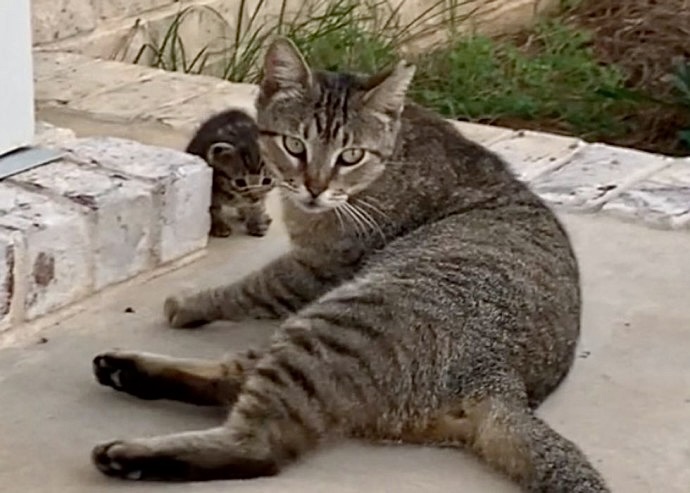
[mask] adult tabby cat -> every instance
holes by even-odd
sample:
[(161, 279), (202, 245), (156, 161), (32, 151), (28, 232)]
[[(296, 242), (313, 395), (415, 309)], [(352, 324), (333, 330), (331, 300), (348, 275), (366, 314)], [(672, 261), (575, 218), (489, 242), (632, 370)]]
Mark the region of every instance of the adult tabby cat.
[(283, 318), (278, 332), (266, 345), (221, 361), (181, 360), (145, 353), (115, 351), (96, 356), (94, 367), (98, 382), (143, 398), (162, 398), (231, 408), (227, 421), (216, 429), (112, 442), (95, 447), (92, 460), (104, 474), (130, 479), (183, 481), (271, 476), (326, 440), (347, 436), (467, 447), (531, 492), (563, 493), (606, 492), (608, 487), (580, 450), (533, 414), (533, 409), (563, 380), (573, 361), (580, 320), (580, 292), (577, 266), (567, 235), (548, 208), (509, 172), (502, 159), (462, 137), (440, 117), (404, 100), (415, 67), (402, 62), (390, 71), (370, 77), (311, 70), (291, 41), (276, 39), (267, 50), (257, 106), (263, 154), (283, 179), (284, 217), (294, 246), (289, 253), (235, 284), (165, 301), (165, 315), (173, 327), (189, 327), (217, 319)]

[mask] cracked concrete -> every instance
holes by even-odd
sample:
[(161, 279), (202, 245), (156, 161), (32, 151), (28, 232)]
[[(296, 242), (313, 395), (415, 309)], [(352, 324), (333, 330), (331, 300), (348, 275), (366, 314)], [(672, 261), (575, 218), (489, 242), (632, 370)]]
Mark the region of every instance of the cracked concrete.
[[(267, 492), (423, 492), (504, 493), (518, 490), (464, 452), (417, 447), (378, 447), (350, 442), (313, 454), (275, 478), (235, 483), (217, 482), (190, 485), (128, 484), (101, 476), (88, 462), (89, 451), (96, 442), (117, 438), (166, 433), (212, 426), (222, 418), (221, 413), (168, 402), (144, 402), (97, 386), (90, 373), (91, 359), (97, 352), (115, 347), (137, 349), (186, 356), (212, 356), (253, 344), (271, 334), (271, 323), (218, 323), (199, 331), (175, 331), (165, 328), (160, 317), (162, 299), (171, 292), (234, 280), (286, 250), (287, 241), (279, 221), (264, 240), (242, 237), (213, 241), (205, 258), (179, 270), (134, 287), (117, 288), (88, 301), (85, 311), (44, 331), (26, 344), (0, 351), (0, 490), (9, 493), (69, 493), (122, 491)], [(690, 479), (690, 312), (687, 304), (690, 264), (687, 260), (687, 234), (677, 231), (660, 231), (615, 220), (604, 215), (563, 215), (582, 266), (584, 299), (583, 335), (573, 373), (538, 412), (553, 426), (580, 445), (606, 477), (615, 493), (686, 493)]]

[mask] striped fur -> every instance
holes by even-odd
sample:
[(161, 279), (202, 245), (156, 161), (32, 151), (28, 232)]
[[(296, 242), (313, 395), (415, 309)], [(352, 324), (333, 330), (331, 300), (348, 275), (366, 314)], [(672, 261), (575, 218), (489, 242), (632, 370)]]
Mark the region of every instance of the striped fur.
[(258, 130), (254, 121), (249, 115), (240, 110), (230, 109), (212, 116), (201, 125), (187, 147), (187, 152), (203, 158), (213, 169), (212, 202), (210, 210), (212, 221), (210, 235), (220, 237), (228, 237), (232, 232), (231, 222), (226, 209), (234, 210), (244, 224), (248, 234), (255, 236), (265, 235), (272, 220), (266, 211), (266, 196), (275, 186), (274, 176), (266, 169), (260, 153), (258, 139)]
[[(105, 474), (133, 479), (194, 480), (270, 476), (325, 441), (347, 436), (425, 444), (466, 446), (530, 492), (606, 492), (605, 482), (579, 449), (534, 415), (533, 409), (555, 389), (570, 370), (579, 333), (580, 293), (577, 265), (567, 235), (550, 210), (510, 173), (499, 157), (462, 137), (440, 117), (402, 99), (411, 74), (407, 64), (370, 79), (311, 71), (291, 43), (278, 39), (266, 54), (265, 73), (257, 106), (265, 156), (283, 180), (284, 216), (293, 244), (291, 252), (237, 283), (166, 301), (166, 314), (172, 326), (191, 326), (218, 319), (280, 318), (280, 330), (262, 347), (219, 363), (179, 360), (142, 353), (108, 353), (98, 357), (94, 368), (100, 383), (146, 398), (164, 398), (232, 407), (226, 424), (208, 431), (107, 443), (94, 449), (94, 462)], [(367, 149), (366, 157), (347, 172), (335, 157), (350, 147)], [(284, 141), (283, 135), (304, 139), (305, 155), (298, 141)]]

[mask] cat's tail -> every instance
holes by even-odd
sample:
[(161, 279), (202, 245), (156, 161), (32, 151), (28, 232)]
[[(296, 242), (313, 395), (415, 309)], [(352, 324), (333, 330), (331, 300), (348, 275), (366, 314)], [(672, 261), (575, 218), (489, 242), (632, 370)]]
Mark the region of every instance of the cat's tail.
[(526, 405), (509, 403), (500, 399), (488, 398), (476, 401), (474, 405), (465, 409), (465, 415), (471, 424), (466, 441), (477, 454), (492, 466), (506, 474), (523, 486), (524, 490), (532, 493), (604, 493), (610, 491), (601, 475), (590, 463), (581, 450), (572, 442), (562, 436), (534, 414)]

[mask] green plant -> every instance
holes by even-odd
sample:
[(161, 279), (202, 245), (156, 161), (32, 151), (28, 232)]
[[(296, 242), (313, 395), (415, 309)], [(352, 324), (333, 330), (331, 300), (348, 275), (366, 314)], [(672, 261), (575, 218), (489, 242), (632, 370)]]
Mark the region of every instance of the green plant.
[(600, 65), (587, 46), (588, 38), (586, 33), (570, 28), (558, 22), (548, 21), (538, 25), (533, 33), (530, 49), (520, 49), (510, 40), (493, 40), (483, 37), (475, 37), (460, 39), (446, 50), (431, 55), (421, 60), (422, 66), (413, 91), (417, 99), (438, 109), (446, 115), (472, 120), (493, 121), (508, 118), (527, 121), (537, 119), (562, 122), (584, 137), (625, 132), (627, 126), (621, 115), (627, 112), (634, 103), (633, 98), (624, 88), (624, 76), (616, 67)]
[[(465, 18), (455, 14), (457, 7), (464, 4), (473, 5), (477, 0), (438, 0), (410, 20), (404, 21), (400, 13), (405, 1), (375, 0), (304, 0), (296, 11), (290, 11), (288, 0), (282, 0), (277, 15), (268, 15), (266, 0), (259, 0), (250, 12), (247, 0), (240, 0), (236, 11), (237, 25), (232, 28), (219, 12), (209, 7), (186, 7), (177, 14), (161, 37), (144, 44), (137, 53), (133, 62), (138, 63), (151, 56), (151, 65), (162, 69), (196, 74), (210, 72), (228, 80), (240, 82), (255, 82), (258, 76), (259, 58), (268, 39), (278, 34), (289, 37), (301, 48), (312, 63), (328, 68), (344, 68), (360, 71), (368, 71), (394, 60), (400, 47), (443, 26), (450, 29)], [(219, 23), (223, 32), (232, 33), (232, 37), (222, 37), (212, 40), (196, 53), (189, 53), (181, 30), (192, 14), (202, 17), (204, 22)]]
[(679, 131), (679, 137), (682, 143), (690, 150), (690, 60), (680, 60), (675, 64), (676, 66), (672, 79), (677, 95), (677, 103), (682, 107), (686, 109), (688, 114), (687, 126)]

